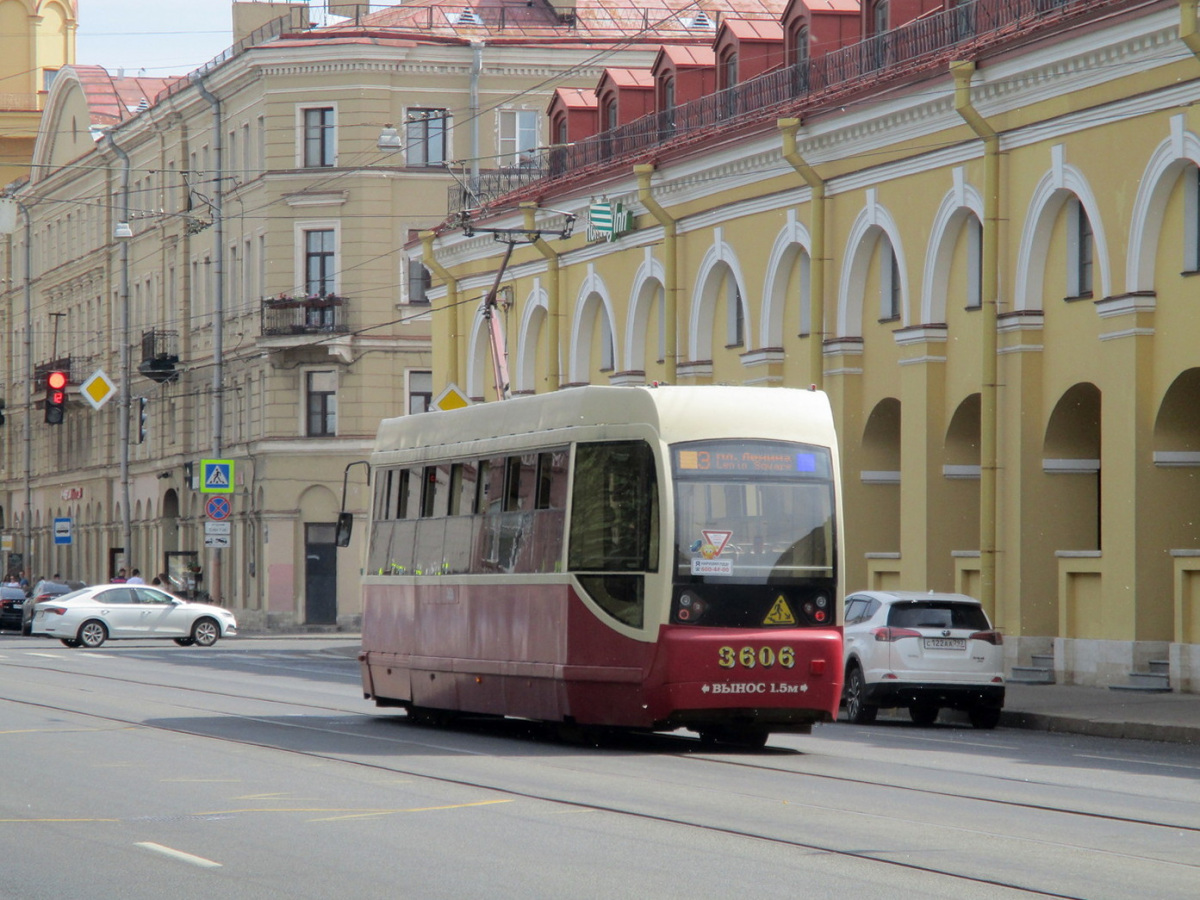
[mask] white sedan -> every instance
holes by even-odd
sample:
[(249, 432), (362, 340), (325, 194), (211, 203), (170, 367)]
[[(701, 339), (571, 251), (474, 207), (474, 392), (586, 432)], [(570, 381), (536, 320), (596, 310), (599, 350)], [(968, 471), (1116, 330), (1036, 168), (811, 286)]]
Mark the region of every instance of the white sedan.
[(105, 584), (81, 589), (37, 604), (32, 624), (32, 634), (56, 638), (69, 647), (98, 648), (108, 639), (172, 639), (181, 646), (212, 646), (219, 638), (237, 635), (235, 616), (224, 608), (208, 604), (187, 601), (152, 586)]

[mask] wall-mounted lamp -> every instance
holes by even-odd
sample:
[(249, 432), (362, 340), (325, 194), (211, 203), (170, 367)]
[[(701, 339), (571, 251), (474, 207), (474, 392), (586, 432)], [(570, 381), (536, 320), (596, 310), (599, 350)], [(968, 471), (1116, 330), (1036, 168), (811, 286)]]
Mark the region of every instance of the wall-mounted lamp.
[(115, 225), (113, 236), (114, 238), (120, 240), (127, 240), (133, 238), (133, 233), (130, 224), (126, 222), (120, 222)]
[(377, 144), (378, 149), (382, 150), (391, 151), (402, 149), (403, 145), (402, 139), (397, 130), (392, 124), (386, 124), (381, 131)]

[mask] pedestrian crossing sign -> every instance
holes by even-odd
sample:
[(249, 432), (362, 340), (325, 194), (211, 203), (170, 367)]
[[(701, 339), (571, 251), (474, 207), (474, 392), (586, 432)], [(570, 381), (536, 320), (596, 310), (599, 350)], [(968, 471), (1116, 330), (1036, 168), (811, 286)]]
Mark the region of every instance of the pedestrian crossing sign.
[(210, 459), (200, 461), (201, 483), (200, 489), (202, 493), (234, 493), (234, 462), (230, 460), (214, 460)]

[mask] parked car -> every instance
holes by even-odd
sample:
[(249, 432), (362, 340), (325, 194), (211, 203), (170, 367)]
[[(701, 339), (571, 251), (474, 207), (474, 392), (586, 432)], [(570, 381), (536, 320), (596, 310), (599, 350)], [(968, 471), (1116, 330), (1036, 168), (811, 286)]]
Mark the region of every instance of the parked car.
[(154, 587), (137, 585), (105, 584), (85, 588), (37, 604), (32, 626), (32, 634), (58, 638), (65, 646), (98, 648), (108, 639), (172, 639), (181, 646), (212, 646), (219, 638), (237, 635), (235, 615), (222, 607), (187, 601)]
[(23, 634), (27, 636), (31, 634), (33, 616), (36, 603), (64, 595), (84, 585), (78, 584), (74, 587), (66, 583), (48, 581), (44, 581), (35, 586), (36, 593), (31, 593), (24, 605), (20, 627)]
[(0, 587), (0, 629), (7, 630), (20, 630), (22, 626), (22, 619), (26, 598), (25, 590), (18, 586), (5, 585)]
[(907, 707), (915, 724), (932, 725), (942, 708), (966, 711), (973, 727), (989, 729), (998, 725), (1005, 695), (1002, 635), (993, 628), (979, 601), (963, 594), (890, 591), (865, 591), (850, 595), (846, 600), (844, 620), (844, 702), (849, 720), (857, 724), (873, 723), (880, 708)]

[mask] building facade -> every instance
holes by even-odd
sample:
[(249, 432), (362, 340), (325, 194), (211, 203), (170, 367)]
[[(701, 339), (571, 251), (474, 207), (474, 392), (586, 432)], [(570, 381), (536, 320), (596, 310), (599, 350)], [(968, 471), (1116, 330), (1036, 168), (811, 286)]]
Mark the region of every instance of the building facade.
[[(545, 139), (540, 113), (557, 85), (594, 82), (607, 58), (648, 65), (659, 40), (640, 21), (583, 35), (549, 5), (504, 21), (500, 7), (471, 14), (427, 3), (368, 14), (360, 8), (336, 27), (307, 28), (301, 18), (269, 22), (191, 76), (166, 80), (115, 78), (99, 67), (65, 67), (53, 83), (36, 145), (32, 176), (8, 191), (22, 213), (3, 249), (4, 424), (0, 494), (11, 567), (95, 583), (124, 565), (235, 609), (246, 627), (356, 624), (362, 533), (347, 552), (335, 549), (334, 524), (341, 509), (362, 514), (369, 495), (362, 468), (347, 468), (368, 455), (380, 418), (424, 410), (433, 398), (426, 273), (401, 251), (410, 234), (445, 218), (448, 200), (468, 206), (480, 181), (508, 178)], [(44, 420), (45, 376), (55, 370), (69, 373), (68, 403), (62, 425)], [(606, 9), (594, 3), (579, 6), (575, 22)]]
[(0, 0), (0, 184), (6, 184), (26, 174), (38, 131), (41, 114), (52, 84), (60, 69), (75, 62), (75, 37), (77, 29), (77, 3), (73, 0)]
[[(853, 42), (819, 57), (790, 43), (815, 23), (803, 1), (791, 3), (781, 22), (786, 66), (685, 104), (655, 107), (658, 125), (597, 123), (598, 133), (548, 156), (526, 186), (492, 200), (467, 232), (451, 221), (408, 246), (433, 272), (434, 391), (453, 383), (478, 400), (494, 400), (483, 322), (452, 299), (487, 291), (502, 258), (482, 227), (524, 228), (526, 237), (500, 278), (513, 391), (548, 391), (585, 383), (721, 383), (824, 387), (835, 405), (844, 465), (847, 587), (958, 590), (980, 596), (1004, 634), (1011, 666), (1052, 668), (1059, 681), (1113, 685), (1163, 659), (1175, 689), (1200, 690), (1200, 361), (1191, 338), (1200, 330), (1195, 281), (1200, 271), (1200, 52), (1195, 3), (1106, 0), (941, 3), (862, 4)], [(606, 223), (561, 237), (564, 216)], [(750, 30), (727, 28), (719, 40), (736, 42)], [(627, 213), (623, 230), (612, 228), (616, 208)]]

